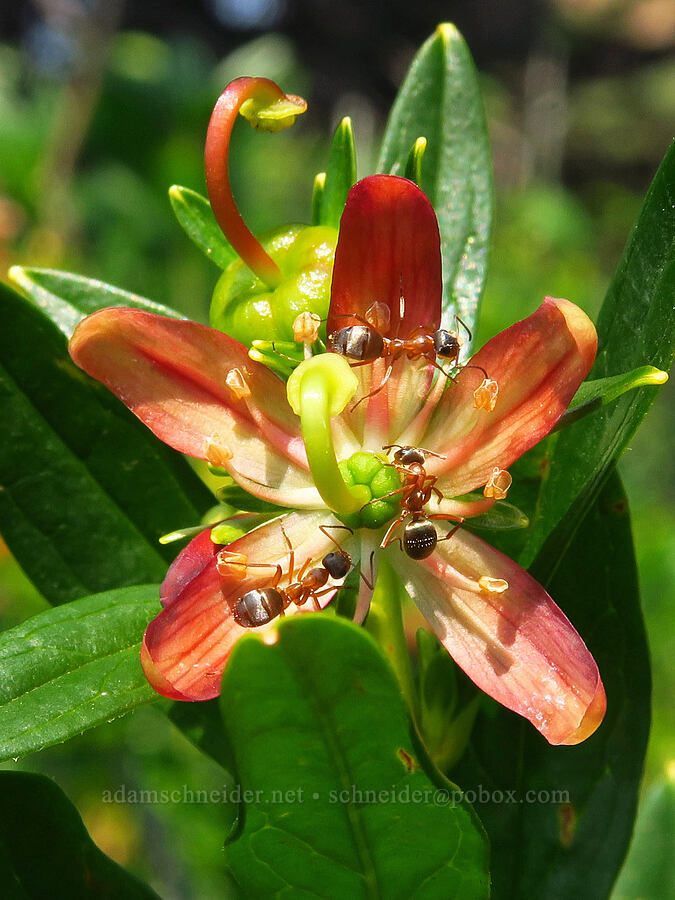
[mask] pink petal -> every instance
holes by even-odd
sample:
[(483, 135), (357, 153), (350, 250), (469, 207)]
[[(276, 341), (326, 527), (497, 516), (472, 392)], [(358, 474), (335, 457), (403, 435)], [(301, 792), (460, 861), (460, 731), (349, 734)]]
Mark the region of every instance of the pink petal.
[[(389, 305), (391, 320), (388, 336), (406, 337), (419, 324), (436, 330), (440, 324), (442, 282), (439, 232), (435, 214), (429, 200), (413, 182), (395, 176), (373, 175), (358, 182), (350, 190), (341, 220), (333, 273), (331, 299), (327, 328), (328, 335), (354, 322), (349, 315), (357, 314), (363, 316), (375, 301)], [(400, 291), (405, 295), (405, 315), (399, 325)]]
[[(116, 394), (161, 440), (183, 453), (225, 466), (232, 475), (263, 486), (256, 494), (281, 505), (316, 507), (322, 505), (309, 473), (298, 421), (288, 406), (284, 383), (266, 368), (250, 360), (243, 345), (220, 332), (192, 322), (176, 320), (134, 309), (105, 309), (84, 319), (74, 332), (69, 349), (74, 362)], [(252, 395), (238, 398), (226, 381), (234, 368), (243, 374)]]
[[(414, 562), (398, 551), (390, 553), (390, 559), (402, 576), (411, 595), (435, 632), (455, 661), (480, 688), (503, 705), (528, 719), (553, 744), (576, 744), (592, 734), (602, 721), (606, 706), (605, 693), (595, 661), (573, 626), (542, 587), (527, 573), (507, 557), (469, 533), (460, 530), (449, 540), (438, 545), (438, 549), (426, 561)], [(505, 580), (509, 587), (502, 593), (489, 593), (479, 588), (477, 581), (482, 576)]]
[[(448, 496), (463, 494), (485, 484), (495, 466), (504, 469), (547, 435), (567, 408), (573, 396), (591, 368), (597, 349), (597, 336), (593, 324), (583, 311), (567, 300), (547, 298), (531, 316), (500, 333), (485, 345), (447, 388), (432, 415), (425, 434), (416, 442), (444, 455), (446, 459), (430, 461), (429, 469), (442, 477), (437, 486)], [(483, 373), (472, 366), (480, 366), (500, 387), (494, 410), (476, 409), (473, 394), (483, 379)], [(406, 442), (405, 434), (400, 440)]]
[[(147, 627), (141, 652), (141, 662), (148, 681), (160, 693), (173, 699), (197, 701), (218, 696), (223, 672), (232, 647), (243, 634), (263, 635), (275, 626), (275, 621), (255, 629), (241, 627), (233, 620), (230, 602), (253, 588), (271, 586), (275, 575), (275, 564), (281, 565), (283, 573), (281, 585), (288, 584), (289, 552), (284, 533), (293, 547), (295, 559), (294, 574), (309, 560), (318, 563), (334, 545), (319, 529), (319, 525), (337, 525), (337, 521), (325, 512), (292, 513), (261, 526), (228, 546), (228, 550), (244, 554), (249, 563), (271, 563), (270, 567), (250, 568), (244, 579), (220, 575), (216, 568), (216, 554), (224, 548), (210, 541), (210, 531), (203, 532), (182, 551), (172, 565), (161, 588), (161, 598), (164, 608)], [(303, 611), (292, 604), (285, 613), (290, 615)], [(333, 532), (345, 550), (349, 542), (342, 539), (339, 532)], [(323, 606), (331, 599), (332, 593), (319, 598)]]

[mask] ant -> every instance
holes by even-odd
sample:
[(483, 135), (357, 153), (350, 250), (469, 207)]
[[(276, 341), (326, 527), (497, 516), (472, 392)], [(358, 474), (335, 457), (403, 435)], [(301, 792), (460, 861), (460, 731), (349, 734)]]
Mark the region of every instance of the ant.
[(331, 551), (323, 557), (321, 566), (309, 569), (309, 558), (299, 571), (294, 581), (294, 550), (286, 534), (282, 529), (289, 552), (288, 586), (279, 588), (283, 568), (279, 564), (250, 563), (240, 554), (221, 551), (217, 564), (220, 574), (230, 574), (238, 569), (244, 575), (247, 568), (275, 567), (276, 571), (271, 587), (253, 589), (229, 601), (235, 622), (244, 628), (254, 628), (267, 624), (282, 614), (291, 603), (301, 607), (311, 599), (319, 611), (318, 598), (334, 590), (333, 586), (323, 589), (329, 578), (337, 580), (345, 578), (352, 565), (351, 557), (328, 532), (328, 528), (344, 528), (353, 533), (347, 526), (321, 526), (320, 530), (338, 547), (337, 551)]
[[(452, 368), (457, 368), (461, 346), (458, 333), (441, 328), (434, 330), (422, 325), (415, 326), (406, 339), (399, 338), (398, 333), (405, 314), (405, 300), (401, 284), (399, 302), (399, 314), (394, 337), (388, 337), (384, 334), (389, 328), (391, 315), (389, 307), (381, 302), (374, 302), (365, 313), (365, 318), (355, 314), (337, 317), (354, 319), (361, 324), (351, 324), (328, 335), (328, 349), (354, 362), (355, 367), (373, 362), (381, 358), (389, 361), (384, 378), (377, 388), (361, 399), (359, 403), (382, 390), (391, 375), (395, 361), (405, 355), (410, 361), (423, 359), (446, 376), (450, 377), (447, 371), (437, 363), (437, 357), (450, 361)], [(463, 327), (470, 342), (472, 338), (471, 329), (456, 315), (455, 320)]]
[[(389, 527), (380, 545), (382, 550), (397, 539), (402, 549), (411, 559), (420, 560), (427, 558), (435, 549), (439, 542), (450, 539), (465, 519), (447, 514), (426, 514), (424, 507), (434, 493), (440, 501), (444, 498), (442, 492), (435, 486), (438, 476), (427, 474), (424, 464), (428, 455), (443, 459), (443, 455), (421, 448), (395, 444), (383, 446), (384, 451), (396, 448), (392, 465), (403, 475), (404, 481), (401, 488), (377, 499), (383, 499), (401, 494), (402, 513)], [(456, 526), (444, 537), (439, 538), (432, 520), (458, 521)], [(394, 531), (404, 523), (403, 538), (393, 538)]]

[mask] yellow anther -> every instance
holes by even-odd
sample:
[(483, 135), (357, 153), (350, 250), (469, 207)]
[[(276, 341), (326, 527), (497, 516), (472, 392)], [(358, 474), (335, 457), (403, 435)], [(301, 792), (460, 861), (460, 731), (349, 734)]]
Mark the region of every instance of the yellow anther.
[(391, 313), (388, 305), (378, 301), (372, 304), (367, 310), (365, 314), (366, 321), (377, 331), (381, 334), (386, 334), (390, 325)]
[(205, 458), (211, 465), (218, 467), (226, 467), (226, 463), (230, 461), (233, 457), (233, 453), (226, 444), (222, 441), (218, 435), (213, 435), (206, 441)]
[(298, 343), (303, 342), (313, 343), (318, 340), (318, 333), (321, 320), (317, 314), (305, 311), (299, 314), (293, 322), (293, 340)]
[(239, 400), (250, 396), (251, 392), (250, 388), (243, 374), (240, 369), (235, 367), (228, 372), (225, 381), (235, 400)]
[(216, 566), (218, 573), (222, 576), (229, 576), (241, 580), (246, 578), (248, 558), (243, 554), (222, 549), (216, 556)]
[(485, 497), (497, 500), (505, 499), (512, 482), (512, 478), (509, 472), (498, 467), (494, 467), (489, 479), (484, 488), (483, 492)]
[(474, 392), (474, 405), (476, 409), (484, 409), (488, 411), (494, 410), (498, 394), (499, 388), (498, 384), (494, 379), (484, 378), (480, 385)]
[(488, 576), (481, 576), (478, 581), (481, 591), (491, 594), (500, 594), (505, 592), (509, 586), (506, 580), (495, 578)]

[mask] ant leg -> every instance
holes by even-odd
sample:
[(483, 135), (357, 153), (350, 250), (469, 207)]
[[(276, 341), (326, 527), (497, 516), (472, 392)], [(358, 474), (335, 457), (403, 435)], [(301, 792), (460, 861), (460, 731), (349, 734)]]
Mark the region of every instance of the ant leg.
[(370, 556), (370, 576), (369, 580), (364, 574), (363, 572), (359, 567), (359, 574), (362, 579), (366, 585), (371, 591), (374, 590), (374, 562), (375, 550), (372, 550)]
[(426, 516), (427, 519), (432, 520), (441, 520), (450, 522), (451, 521), (458, 522), (457, 528), (459, 527), (465, 522), (465, 517), (448, 514), (438, 513), (440, 514), (433, 514)]
[[(399, 489), (386, 494), (381, 497), (373, 498), (361, 507), (359, 511), (360, 512), (368, 506), (371, 505), (379, 500), (385, 500), (389, 498), (408, 491), (409, 494), (411, 490), (410, 486), (404, 486)], [(403, 502), (408, 498), (403, 498)]]
[[(288, 575), (289, 583), (293, 581), (294, 565), (294, 549), (284, 529), (283, 524), (281, 524), (280, 527), (282, 533), (289, 551), (289, 570)], [(279, 580), (279, 577), (273, 586), (276, 588)]]
[(272, 345), (272, 351), (278, 356), (283, 359), (296, 363), (300, 362), (298, 359), (287, 355), (276, 349), (275, 343), (273, 340)]
[[(368, 394), (364, 396), (351, 407), (351, 411), (357, 408), (364, 401), (376, 395), (384, 388), (388, 381), (393, 370), (393, 365), (396, 359), (393, 359), (390, 363), (383, 379), (379, 386)], [(368, 361), (372, 363), (372, 360)]]
[(393, 540), (392, 536), (397, 527), (404, 521), (407, 516), (407, 511), (405, 511), (392, 523), (386, 533), (380, 545), (380, 549), (385, 549)]
[[(462, 525), (464, 520), (459, 522), (443, 537), (438, 539), (437, 542), (438, 543), (449, 540), (453, 537), (455, 533)], [(436, 518), (434, 517), (428, 517), (431, 518)]]

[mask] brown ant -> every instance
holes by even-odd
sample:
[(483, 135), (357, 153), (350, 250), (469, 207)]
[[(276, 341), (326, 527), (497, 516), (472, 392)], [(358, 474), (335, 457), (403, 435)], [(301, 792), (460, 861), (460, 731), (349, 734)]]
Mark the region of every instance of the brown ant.
[[(355, 319), (359, 324), (351, 324), (328, 335), (328, 349), (333, 351), (353, 362), (355, 368), (381, 358), (388, 361), (387, 370), (379, 386), (358, 401), (357, 405), (382, 390), (390, 377), (396, 360), (405, 356), (411, 361), (423, 359), (447, 377), (452, 377), (437, 361), (437, 357), (451, 362), (451, 368), (457, 368), (461, 347), (458, 333), (441, 328), (435, 330), (423, 325), (416, 326), (405, 339), (399, 337), (398, 333), (405, 314), (405, 301), (401, 285), (399, 304), (399, 315), (396, 325), (396, 335), (390, 338), (385, 335), (390, 323), (390, 310), (386, 304), (375, 302), (366, 312), (364, 318), (356, 314), (337, 317)], [(456, 315), (455, 320), (463, 327), (470, 342), (473, 336), (468, 326)]]
[(278, 616), (282, 616), (291, 603), (301, 607), (311, 599), (319, 611), (318, 598), (336, 589), (330, 586), (322, 590), (330, 578), (337, 580), (345, 578), (352, 565), (351, 557), (328, 532), (327, 528), (344, 528), (353, 533), (347, 526), (320, 526), (320, 530), (338, 547), (337, 551), (331, 551), (323, 557), (321, 566), (309, 569), (309, 558), (299, 571), (294, 581), (294, 550), (286, 534), (281, 528), (289, 550), (288, 586), (279, 588), (283, 568), (279, 564), (250, 563), (240, 554), (227, 554), (217, 562), (221, 574), (229, 574), (238, 569), (244, 573), (247, 568), (275, 568), (276, 572), (271, 587), (253, 589), (229, 601), (235, 622), (244, 628), (255, 628), (269, 623)]
[[(442, 492), (435, 486), (438, 476), (427, 474), (424, 464), (427, 456), (432, 456), (443, 459), (442, 455), (420, 448), (394, 444), (383, 447), (384, 451), (398, 448), (394, 454), (392, 465), (403, 475), (404, 482), (401, 488), (377, 499), (384, 499), (401, 494), (402, 513), (389, 527), (380, 545), (382, 550), (397, 539), (403, 551), (411, 558), (418, 560), (427, 558), (435, 549), (439, 542), (450, 539), (465, 519), (447, 514), (427, 514), (424, 509), (433, 492), (440, 501), (444, 498)], [(432, 520), (457, 521), (457, 525), (443, 538), (439, 538)], [(394, 531), (404, 523), (403, 538), (393, 538)]]

